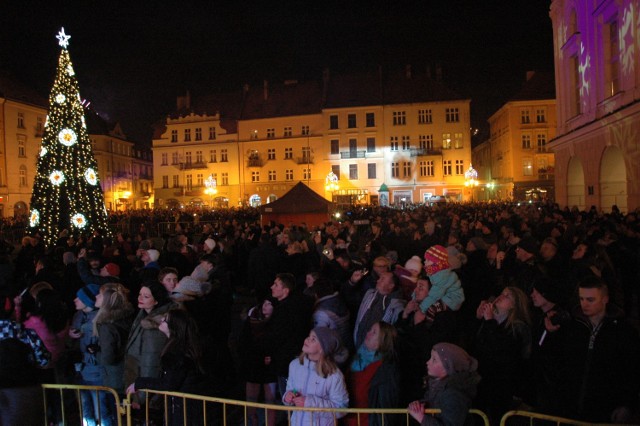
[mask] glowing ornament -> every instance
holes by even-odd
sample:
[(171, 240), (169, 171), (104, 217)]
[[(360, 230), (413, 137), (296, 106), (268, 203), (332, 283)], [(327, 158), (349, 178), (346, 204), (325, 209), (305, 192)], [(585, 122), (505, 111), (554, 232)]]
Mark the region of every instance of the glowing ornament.
[(59, 45), (64, 48), (66, 49), (68, 46), (69, 42), (68, 42), (71, 37), (70, 35), (66, 35), (62, 26), (60, 31), (56, 37), (59, 41)]
[(76, 213), (76, 214), (72, 216), (71, 221), (72, 225), (73, 225), (79, 228), (83, 228), (85, 227), (87, 222), (85, 216), (80, 213)]
[(57, 96), (56, 94), (55, 101), (56, 103), (61, 104), (65, 102), (66, 98), (67, 97), (63, 94), (58, 94)]
[(66, 69), (68, 75), (70, 76), (74, 76), (75, 74), (75, 73), (72, 66), (69, 64)]
[(85, 178), (89, 184), (94, 185), (98, 184), (97, 183), (97, 177), (96, 173), (93, 168), (88, 168), (85, 172), (84, 174)]
[(40, 221), (40, 215), (38, 211), (39, 210), (34, 209), (31, 211), (30, 220), (29, 218), (30, 227), (34, 227), (38, 225)]
[(48, 152), (48, 150), (44, 147), (42, 147), (40, 153), (40, 157), (44, 157)]
[(64, 181), (65, 177), (62, 171), (56, 170), (55, 170), (50, 174), (49, 178), (53, 185), (58, 186)]
[(68, 147), (73, 145), (77, 142), (77, 138), (76, 134), (72, 129), (66, 128), (61, 130), (58, 136), (58, 139), (60, 143)]
[(45, 119), (44, 127), (47, 128), (49, 125), (49, 116), (47, 115)]
[(86, 124), (85, 117), (83, 116), (81, 116), (82, 127), (86, 129)]

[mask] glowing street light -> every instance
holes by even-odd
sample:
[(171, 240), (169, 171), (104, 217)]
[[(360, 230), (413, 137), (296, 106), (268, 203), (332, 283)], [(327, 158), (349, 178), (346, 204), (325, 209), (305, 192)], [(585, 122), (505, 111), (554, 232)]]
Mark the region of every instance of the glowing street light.
[(473, 202), (473, 196), (474, 188), (479, 185), (478, 178), (478, 172), (473, 168), (471, 164), (468, 170), (464, 173), (465, 179), (465, 186), (469, 187), (471, 190), (471, 202)]
[(218, 193), (217, 188), (217, 182), (216, 180), (213, 176), (213, 174), (210, 174), (204, 182), (206, 188), (205, 188), (204, 192), (209, 195), (210, 199), (210, 208), (213, 208), (213, 196)]

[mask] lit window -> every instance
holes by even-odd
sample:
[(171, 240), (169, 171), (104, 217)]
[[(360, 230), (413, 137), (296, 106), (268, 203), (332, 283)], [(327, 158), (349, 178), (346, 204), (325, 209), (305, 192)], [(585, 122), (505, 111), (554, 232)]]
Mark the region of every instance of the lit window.
[(442, 148), (445, 149), (451, 149), (451, 134), (449, 133), (443, 133), (442, 136)]
[(532, 160), (530, 159), (523, 159), (523, 175), (526, 176), (532, 176), (533, 174), (533, 169)]

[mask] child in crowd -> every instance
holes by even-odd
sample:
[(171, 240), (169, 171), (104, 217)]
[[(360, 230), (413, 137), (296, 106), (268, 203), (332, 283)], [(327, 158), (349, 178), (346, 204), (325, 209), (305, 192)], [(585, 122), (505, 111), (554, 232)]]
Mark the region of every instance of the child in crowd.
[(459, 310), (465, 299), (461, 283), (456, 273), (449, 269), (449, 255), (446, 248), (440, 245), (434, 245), (427, 250), (424, 255), (425, 261), (424, 268), (431, 284), (428, 295), (420, 304), (420, 310), (427, 316), (427, 320), (433, 321), (436, 313), (445, 310), (451, 310), (455, 311)]

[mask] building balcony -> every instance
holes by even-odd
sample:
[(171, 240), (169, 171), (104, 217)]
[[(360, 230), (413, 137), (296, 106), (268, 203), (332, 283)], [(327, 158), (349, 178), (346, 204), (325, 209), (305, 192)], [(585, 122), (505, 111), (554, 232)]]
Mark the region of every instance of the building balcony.
[(313, 157), (311, 156), (301, 156), (303, 157), (299, 157), (295, 158), (296, 165), (297, 164), (313, 164)]
[(442, 150), (440, 149), (426, 148), (412, 148), (410, 152), (410, 156), (412, 157), (429, 156), (435, 156), (442, 155)]
[(340, 152), (340, 158), (343, 159), (348, 159), (365, 158), (366, 156), (366, 152), (367, 151), (364, 150), (360, 151), (346, 151)]
[(179, 165), (181, 170), (203, 169), (207, 169), (207, 163), (203, 162), (193, 162), (189, 163), (182, 163)]
[(247, 167), (263, 167), (265, 163), (265, 162), (262, 158), (258, 157), (252, 157), (247, 160)]

